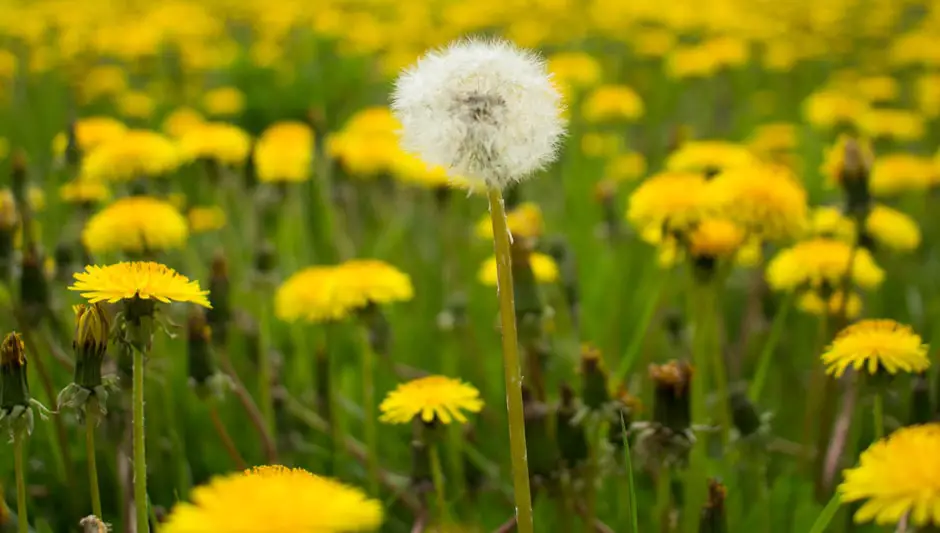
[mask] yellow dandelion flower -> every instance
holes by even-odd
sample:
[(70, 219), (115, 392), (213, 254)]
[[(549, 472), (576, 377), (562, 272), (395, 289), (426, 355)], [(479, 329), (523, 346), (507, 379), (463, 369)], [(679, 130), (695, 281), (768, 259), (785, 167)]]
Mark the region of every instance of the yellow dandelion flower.
[(338, 266), (337, 273), (341, 281), (342, 290), (350, 294), (359, 303), (356, 307), (363, 307), (369, 304), (383, 304), (407, 301), (413, 299), (413, 286), (409, 276), (391, 265), (382, 261), (370, 259), (360, 259), (347, 261)]
[(623, 139), (621, 135), (611, 132), (587, 132), (582, 135), (581, 142), (581, 149), (584, 154), (589, 157), (609, 157), (615, 155), (623, 150)]
[(827, 367), (827, 373), (839, 378), (850, 366), (855, 370), (865, 369), (870, 375), (882, 369), (894, 375), (900, 370), (913, 373), (921, 372), (929, 368), (928, 347), (910, 327), (887, 319), (875, 320), (863, 320), (847, 327), (840, 332), (821, 357), (822, 361)]
[(314, 157), (314, 131), (304, 123), (295, 121), (285, 121), (274, 124), (263, 132), (254, 148), (254, 161), (258, 179), (263, 182), (298, 182), (306, 180), (311, 176)]
[(784, 239), (798, 234), (804, 227), (808, 213), (807, 194), (803, 186), (787, 168), (775, 164), (761, 163), (725, 170), (709, 182), (710, 200), (717, 212), (737, 223), (750, 233), (768, 239)]
[(229, 117), (237, 115), (244, 109), (245, 103), (245, 96), (241, 91), (234, 87), (220, 87), (206, 92), (203, 96), (202, 101), (202, 106), (204, 110), (209, 116), (216, 117)]
[(918, 110), (927, 117), (934, 118), (940, 115), (940, 74), (934, 73), (926, 74), (917, 80), (915, 88), (915, 92), (918, 105)]
[(167, 266), (154, 262), (122, 262), (106, 266), (87, 265), (84, 271), (74, 274), (75, 283), (67, 288), (78, 293), (92, 303), (102, 302), (115, 303), (122, 300), (138, 298), (156, 300), (163, 303), (178, 302), (188, 302), (209, 308), (208, 291), (200, 289), (198, 281), (190, 280)]
[(118, 108), (121, 115), (125, 117), (137, 119), (148, 119), (153, 115), (156, 105), (153, 98), (148, 94), (138, 91), (131, 91), (121, 95), (118, 100)]
[(675, 45), (678, 39), (675, 33), (671, 30), (663, 28), (636, 28), (631, 33), (630, 40), (636, 54), (642, 57), (660, 58), (666, 55)]
[(175, 110), (166, 117), (162, 124), (162, 131), (171, 138), (178, 139), (182, 138), (186, 133), (203, 124), (205, 120), (199, 112), (189, 107), (182, 107)]
[[(547, 284), (556, 282), (560, 275), (558, 266), (552, 257), (541, 253), (532, 253), (529, 257), (530, 265), (537, 283)], [(483, 263), (478, 274), (480, 282), (488, 286), (497, 286), (497, 265), (495, 257), (491, 257)]]
[(757, 127), (747, 142), (747, 146), (753, 153), (768, 157), (780, 152), (789, 152), (797, 148), (798, 141), (796, 125), (789, 123), (771, 123)]
[(867, 500), (854, 515), (855, 522), (861, 523), (873, 521), (882, 525), (895, 525), (906, 515), (914, 527), (940, 526), (940, 456), (937, 452), (940, 447), (940, 423), (922, 425), (905, 427), (874, 443), (861, 454), (859, 466), (843, 471), (843, 481), (838, 488), (842, 502), (847, 503)]
[(819, 128), (827, 129), (842, 124), (854, 124), (858, 118), (868, 112), (868, 104), (864, 99), (853, 96), (841, 91), (831, 90), (824, 90), (812, 94), (804, 101), (803, 108), (804, 115), (809, 123)]
[(901, 109), (871, 109), (859, 116), (857, 122), (860, 130), (873, 139), (886, 138), (901, 140), (917, 140), (924, 136), (926, 127), (924, 117), (912, 111)]
[(839, 287), (843, 283), (850, 261), (852, 261), (851, 275), (855, 285), (864, 288), (874, 288), (881, 284), (885, 275), (883, 270), (877, 265), (869, 252), (862, 248), (854, 250), (851, 244), (827, 238), (817, 238), (798, 243), (792, 247), (779, 252), (769, 263), (766, 272), (766, 279), (773, 289), (781, 291), (807, 287), (815, 289)]
[(432, 189), (441, 188), (451, 188), (475, 191), (483, 190), (485, 185), (477, 180), (455, 176), (449, 176), (444, 168), (439, 166), (430, 166), (420, 158), (412, 154), (401, 151), (393, 157), (392, 169), (394, 177), (403, 183)]
[(608, 160), (605, 166), (604, 173), (604, 179), (616, 182), (634, 181), (640, 178), (646, 173), (647, 165), (645, 157), (640, 152), (630, 152), (615, 155)]
[(423, 422), (428, 423), (434, 421), (449, 425), (455, 420), (462, 424), (468, 421), (463, 411), (476, 413), (483, 409), (483, 402), (477, 389), (456, 379), (435, 375), (417, 379), (400, 385), (393, 391), (389, 393), (380, 405), (381, 414), (380, 421), (393, 424), (407, 424), (419, 416)]
[(190, 231), (195, 234), (216, 231), (225, 227), (227, 220), (226, 214), (222, 208), (218, 206), (195, 206), (189, 209), (187, 215)]
[(859, 150), (863, 163), (867, 168), (871, 169), (874, 161), (874, 153), (870, 142), (866, 139), (857, 139), (844, 134), (839, 136), (836, 142), (825, 151), (824, 158), (820, 171), (826, 177), (828, 186), (837, 186), (841, 184), (845, 173), (845, 158), (848, 145), (850, 142), (855, 143)]
[(832, 206), (820, 206), (813, 209), (809, 217), (807, 227), (806, 236), (810, 238), (817, 237), (825, 237), (847, 242), (854, 242), (856, 237), (856, 229), (854, 221), (843, 214), (839, 208)]
[(181, 248), (185, 243), (188, 236), (188, 225), (186, 219), (171, 204), (155, 198), (143, 196), (138, 196), (120, 199), (107, 206), (88, 220), (82, 232), (82, 241), (91, 253), (104, 253), (116, 251), (136, 253)]
[(123, 135), (109, 140), (99, 145), (82, 160), (81, 176), (85, 179), (96, 179), (108, 181), (126, 181), (146, 177), (154, 177), (164, 175), (176, 169), (180, 161), (176, 145), (167, 138), (155, 132), (144, 130), (130, 130)]
[(673, 48), (667, 56), (666, 65), (666, 72), (671, 78), (682, 79), (700, 77), (708, 77), (714, 74), (720, 67), (718, 58), (712, 55), (710, 49), (705, 46), (697, 45), (692, 45)]
[(81, 84), (78, 88), (85, 102), (90, 102), (103, 96), (111, 96), (119, 94), (127, 89), (127, 76), (125, 70), (117, 65), (100, 65), (92, 68), (86, 75), (82, 77)]
[(165, 533), (229, 532), (252, 531), (271, 533), (344, 533), (378, 530), (383, 520), (383, 510), (381, 502), (370, 498), (361, 490), (332, 479), (315, 475), (303, 470), (274, 465), (257, 467), (246, 471), (217, 477), (193, 490), (189, 502), (177, 503), (171, 510), (160, 530)]
[(190, 161), (201, 159), (214, 160), (226, 165), (236, 166), (243, 164), (251, 149), (251, 138), (244, 130), (233, 125), (220, 122), (209, 122), (194, 126), (179, 139), (180, 154), (183, 159)]
[(601, 66), (597, 59), (585, 52), (559, 52), (549, 57), (547, 62), (549, 71), (557, 83), (574, 88), (585, 88), (595, 85), (600, 81), (602, 74)]
[(587, 95), (582, 108), (582, 114), (587, 121), (592, 122), (619, 121), (631, 121), (641, 117), (644, 111), (643, 102), (633, 89), (624, 85), (601, 85)]
[(730, 257), (738, 251), (745, 241), (745, 232), (741, 227), (726, 219), (712, 218), (706, 218), (700, 222), (690, 234), (688, 246), (692, 256), (717, 258)]
[(830, 316), (840, 316), (844, 311), (844, 316), (849, 319), (854, 319), (861, 313), (862, 305), (861, 297), (855, 293), (850, 293), (847, 301), (843, 303), (843, 291), (837, 291), (831, 295), (826, 302), (818, 291), (812, 290), (801, 294), (798, 301), (798, 308), (804, 312), (815, 315), (820, 315), (827, 314)]
[[(124, 135), (127, 130), (126, 126), (116, 119), (100, 116), (92, 116), (76, 120), (73, 126), (75, 138), (78, 150), (82, 153), (87, 153), (100, 145)], [(66, 133), (62, 132), (56, 135), (53, 141), (53, 151), (56, 156), (62, 156), (66, 151), (68, 139)]]
[(108, 200), (111, 195), (110, 191), (106, 184), (102, 182), (83, 179), (74, 179), (65, 184), (60, 187), (59, 192), (60, 197), (64, 202), (77, 204), (96, 203), (100, 203)]
[(896, 251), (905, 252), (914, 251), (921, 243), (921, 233), (916, 221), (904, 213), (883, 205), (874, 205), (865, 222), (866, 233), (878, 244)]
[(689, 141), (684, 143), (675, 151), (668, 156), (666, 166), (668, 170), (716, 173), (721, 170), (750, 165), (757, 159), (747, 147), (726, 141), (705, 140), (703, 141)]
[(331, 135), (327, 142), (327, 152), (341, 163), (346, 172), (357, 177), (371, 177), (394, 170), (395, 164), (401, 153), (397, 132), (401, 127), (387, 107), (374, 107), (359, 111), (348, 121), (340, 131)]
[[(524, 202), (516, 207), (507, 214), (507, 221), (510, 232), (515, 238), (538, 238), (544, 233), (544, 221), (540, 207), (535, 202)], [(486, 239), (492, 239), (493, 234), (492, 229), (492, 223), (488, 215), (479, 221), (476, 228), (476, 234), (479, 238)]]
[(871, 103), (887, 103), (897, 99), (900, 91), (900, 87), (896, 79), (890, 76), (884, 75), (865, 77), (854, 82), (854, 86), (857, 93)]
[(648, 227), (665, 228), (669, 230), (684, 230), (700, 220), (706, 213), (709, 207), (708, 196), (708, 182), (702, 174), (688, 172), (665, 172), (650, 177), (639, 186), (630, 197), (627, 214), (627, 219), (641, 231)]
[(894, 153), (880, 157), (875, 160), (871, 175), (869, 186), (872, 195), (879, 197), (891, 196), (913, 191), (923, 191), (930, 187), (940, 172), (935, 164), (930, 158), (904, 153)]

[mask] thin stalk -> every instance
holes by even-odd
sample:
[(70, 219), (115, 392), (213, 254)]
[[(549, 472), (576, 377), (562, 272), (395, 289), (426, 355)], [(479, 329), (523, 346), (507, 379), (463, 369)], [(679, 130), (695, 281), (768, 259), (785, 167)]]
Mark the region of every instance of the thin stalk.
[(233, 391), (238, 398), (247, 415), (250, 422), (260, 437), (266, 460), (268, 464), (274, 464), (278, 462), (276, 445), (264, 419), (264, 416), (245, 387), (230, 359), (227, 350), (223, 349), (220, 354), (220, 359), (227, 374), (233, 382)]
[(620, 416), (621, 430), (621, 434), (624, 445), (624, 460), (627, 473), (630, 506), (629, 504), (631, 519), (631, 533), (639, 533), (636, 494), (632, 461), (632, 455), (625, 422), (622, 412)]
[(448, 514), (446, 505), (445, 488), (445, 484), (440, 456), (438, 442), (433, 442), (430, 447), (430, 456), (432, 480), (434, 484), (438, 517), (438, 528), (443, 527), (448, 521)]
[(271, 435), (276, 434), (276, 427), (271, 388), (272, 376), (270, 356), (267, 342), (270, 338), (270, 315), (267, 303), (261, 303), (259, 311), (260, 316), (259, 329), (260, 335), (258, 357), (258, 394), (260, 407), (267, 433)]
[(26, 500), (27, 497), (24, 468), (23, 447), (26, 433), (24, 429), (15, 429), (13, 436), (14, 457), (17, 494), (18, 533), (29, 533), (28, 514)]
[(656, 518), (658, 525), (657, 533), (667, 533), (670, 529), (671, 496), (671, 473), (668, 467), (661, 467), (656, 480)]
[(884, 417), (883, 394), (881, 391), (877, 391), (874, 396), (874, 406), (873, 413), (875, 433), (876, 440), (881, 440), (884, 436)]
[(100, 519), (103, 519), (101, 503), (96, 458), (95, 433), (99, 416), (99, 403), (95, 395), (91, 395), (86, 406), (85, 416), (86, 436), (86, 450), (89, 480), (89, 485), (93, 514)]
[(144, 419), (144, 352), (134, 347), (133, 352), (133, 454), (134, 480), (134, 496), (137, 533), (149, 533), (149, 526), (147, 504), (147, 476)]
[[(692, 378), (692, 424), (706, 424), (709, 412), (706, 400), (708, 387), (711, 382), (709, 378), (711, 345), (710, 338), (713, 328), (712, 315), (715, 311), (712, 304), (712, 287), (697, 284), (692, 287), (690, 312), (694, 324), (692, 350), (694, 372)], [(697, 525), (699, 512), (706, 499), (707, 450), (703, 438), (693, 447), (684, 485), (686, 492), (683, 510), (683, 531), (692, 531)]]
[(242, 457), (219, 415), (216, 403), (210, 398), (208, 408), (211, 421), (215, 430), (219, 436), (226, 451), (238, 470), (245, 470), (248, 466)]
[(775, 314), (772, 324), (770, 333), (765, 343), (759, 356), (757, 369), (749, 389), (748, 394), (751, 401), (755, 403), (759, 401), (771, 364), (773, 358), (773, 354), (782, 334), (786, 320), (795, 298), (795, 291), (789, 291)]
[(814, 523), (809, 533), (824, 533), (838, 510), (841, 502), (837, 491), (831, 498)]
[(500, 190), (490, 187), (488, 198), (494, 238), (494, 248), (497, 266), (497, 290), (499, 298), (506, 393), (514, 494), (517, 520), (517, 530), (521, 533), (534, 533), (532, 505), (527, 459), (527, 454), (521, 390), (522, 380), (520, 369), (518, 339), (515, 319), (514, 294), (511, 266), (510, 238), (503, 199)]
[(640, 351), (657, 308), (661, 297), (662, 291), (666, 284), (663, 280), (666, 278), (658, 276), (654, 286), (646, 301), (639, 321), (632, 337), (613, 377), (612, 383), (619, 383), (623, 381), (633, 364)]
[(372, 495), (378, 495), (380, 486), (379, 481), (379, 470), (377, 424), (375, 400), (375, 355), (368, 338), (362, 333), (362, 373), (364, 424), (365, 443), (367, 448), (367, 464), (369, 488)]

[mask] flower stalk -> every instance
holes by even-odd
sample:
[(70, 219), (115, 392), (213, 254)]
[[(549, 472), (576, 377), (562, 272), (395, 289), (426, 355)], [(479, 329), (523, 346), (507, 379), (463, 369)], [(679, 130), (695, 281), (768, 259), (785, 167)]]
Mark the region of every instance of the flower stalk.
[(99, 417), (99, 407), (97, 398), (94, 396), (90, 396), (87, 404), (85, 417), (86, 441), (86, 450), (89, 479), (89, 487), (93, 513), (96, 517), (103, 518), (101, 502), (97, 469), (95, 439), (95, 431)]
[(505, 383), (506, 389), (513, 482), (517, 521), (517, 528), (520, 533), (534, 533), (532, 505), (526, 449), (524, 414), (521, 389), (522, 381), (520, 366), (518, 339), (515, 318), (514, 293), (511, 266), (511, 251), (509, 230), (502, 195), (498, 188), (492, 187), (487, 192), (494, 238), (494, 248), (497, 265), (498, 294), (500, 310)]
[[(367, 448), (367, 468), (370, 493), (374, 496), (378, 495), (380, 486), (379, 481), (379, 469), (377, 423), (375, 399), (375, 354), (367, 335), (362, 334), (361, 352), (364, 422), (365, 443)], [(431, 453), (436, 453), (436, 449)]]
[(29, 533), (28, 516), (28, 512), (26, 500), (26, 489), (24, 468), (23, 447), (27, 432), (25, 427), (21, 423), (21, 427), (14, 430), (13, 437), (14, 456), (17, 497), (18, 529), (19, 533)]

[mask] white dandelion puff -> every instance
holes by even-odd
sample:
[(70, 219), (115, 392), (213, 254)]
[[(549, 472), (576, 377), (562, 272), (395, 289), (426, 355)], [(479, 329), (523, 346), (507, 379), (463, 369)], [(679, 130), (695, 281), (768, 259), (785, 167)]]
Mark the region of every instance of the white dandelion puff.
[(530, 176), (555, 160), (560, 139), (565, 131), (561, 95), (553, 84), (544, 62), (539, 56), (501, 40), (466, 39), (455, 42), (443, 49), (429, 52), (401, 74), (395, 85), (391, 107), (402, 126), (400, 134), (403, 148), (416, 154), (430, 164), (443, 167), (451, 175), (483, 180), (488, 186), (500, 188)]

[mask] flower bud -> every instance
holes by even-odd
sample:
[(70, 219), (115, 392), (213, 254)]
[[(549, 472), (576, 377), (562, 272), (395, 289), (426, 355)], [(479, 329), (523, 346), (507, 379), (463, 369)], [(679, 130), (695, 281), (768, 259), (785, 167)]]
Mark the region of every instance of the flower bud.
[(26, 245), (23, 253), (20, 282), (20, 296), (26, 318), (31, 323), (36, 324), (44, 318), (49, 308), (49, 288), (42, 257), (35, 245), (31, 243)]
[[(608, 431), (608, 442), (617, 450), (622, 450), (624, 446), (624, 428), (629, 429), (637, 412), (641, 409), (640, 399), (630, 394), (622, 387), (617, 393), (613, 403), (615, 408), (610, 423)], [(618, 453), (616, 456), (617, 460), (622, 460), (622, 454)]]
[(99, 303), (85, 305), (78, 305), (73, 308), (75, 312), (75, 331), (73, 343), (73, 349), (76, 360), (74, 382), (85, 389), (94, 390), (102, 384), (102, 366), (107, 350), (110, 332), (110, 319), (104, 309)]
[(543, 484), (551, 478), (558, 465), (559, 457), (555, 439), (553, 439), (549, 425), (551, 410), (547, 405), (534, 398), (530, 389), (524, 386), (522, 392), (524, 411), (525, 429), (530, 478), (534, 481), (536, 485)]
[(205, 313), (199, 309), (195, 309), (189, 316), (187, 325), (188, 370), (190, 378), (197, 387), (203, 387), (215, 373), (215, 368), (212, 360), (210, 343), (212, 336), (211, 329), (207, 322)]
[(255, 258), (255, 266), (257, 271), (263, 275), (268, 275), (273, 271), (277, 264), (277, 252), (273, 244), (268, 241), (264, 241), (257, 248)]
[(18, 333), (12, 331), (4, 339), (0, 347), (0, 412), (8, 413), (19, 407), (24, 409), (29, 407), (31, 399), (27, 377), (27, 362), (25, 346), (23, 341)]
[(28, 208), (27, 186), (28, 179), (26, 154), (21, 150), (17, 150), (12, 154), (11, 163), (11, 189), (17, 205), (20, 210), (24, 210)]
[(725, 503), (727, 492), (726, 487), (717, 480), (711, 478), (708, 482), (708, 499), (701, 512), (698, 533), (726, 533), (728, 530)]
[(530, 257), (532, 250), (531, 243), (524, 239), (513, 239), (511, 250), (512, 259), (511, 264), (514, 291), (516, 319), (520, 323), (533, 316), (537, 317), (541, 316), (543, 306), (538, 285), (530, 263)]
[(674, 360), (662, 365), (650, 365), (649, 372), (654, 384), (653, 420), (659, 424), (677, 433), (686, 432), (691, 426), (691, 411), (690, 394), (691, 390), (693, 369), (687, 362)]
[[(856, 222), (863, 222), (867, 216), (872, 202), (869, 187), (870, 175), (873, 157), (870, 146), (856, 139), (848, 138), (842, 146), (842, 157), (841, 166), (838, 170), (838, 180), (846, 194), (847, 212)], [(860, 228), (865, 226), (861, 223)]]
[(610, 399), (607, 382), (608, 378), (599, 349), (585, 343), (582, 347), (580, 358), (580, 369), (582, 384), (582, 397), (585, 406), (592, 410), (600, 410)]
[(556, 433), (558, 445), (565, 465), (570, 468), (576, 467), (583, 463), (588, 457), (588, 444), (584, 427), (580, 419), (574, 392), (568, 385), (563, 384), (561, 390), (561, 402), (556, 412)]
[(910, 424), (922, 424), (930, 422), (935, 416), (930, 395), (930, 388), (926, 373), (915, 374), (912, 383)]
[(220, 346), (226, 342), (229, 321), (231, 320), (230, 285), (227, 260), (224, 254), (218, 253), (213, 259), (210, 270), (209, 291), (209, 299), (211, 306), (206, 312), (206, 320), (213, 334), (213, 341)]
[(746, 437), (755, 433), (759, 430), (762, 424), (759, 414), (745, 392), (737, 391), (732, 393), (730, 399), (733, 423), (742, 437)]

